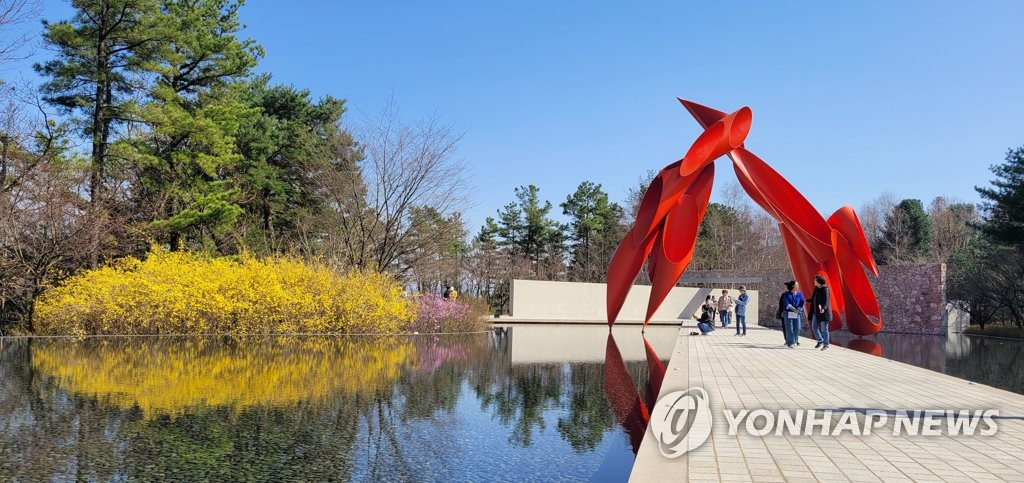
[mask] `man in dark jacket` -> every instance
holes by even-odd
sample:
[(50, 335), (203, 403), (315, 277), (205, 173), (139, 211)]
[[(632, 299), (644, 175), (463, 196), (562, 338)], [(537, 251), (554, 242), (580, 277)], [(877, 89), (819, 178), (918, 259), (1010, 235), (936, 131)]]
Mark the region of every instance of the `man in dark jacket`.
[(811, 302), (812, 332), (819, 343), (815, 347), (821, 347), (821, 351), (829, 348), (829, 326), (832, 319), (832, 314), (829, 288), (826, 284), (826, 279), (820, 274), (815, 277), (815, 287), (810, 302)]

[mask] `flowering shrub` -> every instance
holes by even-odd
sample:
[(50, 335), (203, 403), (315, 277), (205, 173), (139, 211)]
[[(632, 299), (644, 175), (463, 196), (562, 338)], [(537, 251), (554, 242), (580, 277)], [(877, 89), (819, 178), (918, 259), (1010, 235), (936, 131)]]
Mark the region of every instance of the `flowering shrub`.
[(415, 303), (405, 298), (400, 284), (384, 274), (355, 272), (340, 274), (326, 267), (289, 258), (258, 259), (245, 255), (239, 260), (224, 258), (201, 258), (186, 252), (170, 252), (154, 249), (144, 261), (129, 257), (104, 267), (85, 272), (48, 291), (36, 302), (36, 330), (43, 334), (107, 334), (228, 333), (245, 334), (268, 333), (393, 333), (403, 331), (415, 318)]
[(460, 300), (450, 300), (431, 293), (426, 293), (418, 296), (417, 315), (415, 321), (409, 326), (408, 331), (424, 333), (477, 331), (485, 328), (487, 324), (480, 319), (486, 312), (486, 305), (476, 304), (472, 301)]

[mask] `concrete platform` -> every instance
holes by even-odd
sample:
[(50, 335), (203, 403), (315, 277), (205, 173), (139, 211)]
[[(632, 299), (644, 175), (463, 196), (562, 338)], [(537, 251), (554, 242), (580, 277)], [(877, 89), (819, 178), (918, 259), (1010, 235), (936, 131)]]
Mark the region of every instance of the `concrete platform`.
[[(707, 336), (689, 336), (694, 324), (685, 324), (676, 342), (660, 395), (699, 386), (708, 392), (713, 420), (711, 437), (701, 446), (673, 460), (663, 456), (649, 425), (629, 480), (635, 482), (674, 481), (1024, 481), (1024, 396), (833, 345), (828, 351), (815, 350), (813, 339), (802, 338), (802, 345), (794, 350), (784, 346), (781, 331), (751, 326), (746, 337), (734, 337), (732, 328), (720, 329)], [(887, 426), (878, 428), (868, 436), (845, 433), (837, 436), (774, 434), (755, 436), (740, 428), (737, 435), (728, 435), (729, 425), (722, 410), (765, 409), (769, 411), (856, 408), (860, 410), (882, 410), (894, 415), (899, 410), (1000, 410), (995, 435), (893, 435), (892, 416)], [(833, 415), (833, 427), (840, 415)]]

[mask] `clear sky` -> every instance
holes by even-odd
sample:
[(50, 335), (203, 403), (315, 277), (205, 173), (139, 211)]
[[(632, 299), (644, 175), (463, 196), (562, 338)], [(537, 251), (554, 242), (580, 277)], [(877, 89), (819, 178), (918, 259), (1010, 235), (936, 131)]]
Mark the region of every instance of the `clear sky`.
[[(678, 160), (699, 133), (698, 126), (674, 98), (678, 95), (728, 112), (746, 104), (754, 110), (754, 123), (746, 145), (777, 169), (826, 215), (845, 203), (859, 206), (885, 192), (926, 202), (938, 194), (977, 202), (973, 187), (990, 181), (989, 165), (1001, 162), (1008, 148), (1024, 145), (1023, 1), (733, 2), (533, 2), (293, 1), (250, 0), (241, 14), (250, 34), (268, 52), (259, 69), (281, 82), (348, 99), (351, 117), (375, 113), (393, 92), (404, 114), (413, 118), (434, 113), (466, 134), (458, 152), (471, 168), (476, 203), (465, 211), (473, 233), (486, 216), (513, 199), (513, 187), (534, 183), (557, 206), (583, 179), (600, 183), (618, 201), (640, 174)], [(717, 162), (716, 192), (736, 179), (725, 157)], [(70, 9), (64, 1), (48, 0), (46, 18), (67, 18)]]

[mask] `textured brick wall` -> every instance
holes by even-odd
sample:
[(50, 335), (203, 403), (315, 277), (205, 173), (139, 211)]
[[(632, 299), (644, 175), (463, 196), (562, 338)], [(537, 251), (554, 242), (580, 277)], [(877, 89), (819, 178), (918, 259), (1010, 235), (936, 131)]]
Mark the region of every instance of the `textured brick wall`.
[(945, 312), (946, 266), (942, 264), (908, 266), (879, 266), (879, 277), (872, 281), (879, 298), (880, 305), (884, 320), (883, 332), (897, 332), (927, 334), (945, 334), (944, 320)]
[[(944, 264), (930, 264), (907, 266), (879, 266), (879, 278), (869, 277), (878, 297), (884, 322), (882, 332), (894, 332), (924, 334), (944, 334), (946, 268)], [(794, 278), (789, 270), (772, 270), (753, 273), (740, 273), (728, 270), (695, 270), (685, 272), (683, 285), (691, 285), (687, 280), (721, 278), (761, 278), (760, 283), (745, 283), (749, 288), (759, 290), (762, 298), (759, 313), (759, 325), (778, 326), (779, 322), (775, 318), (776, 303), (780, 294), (785, 290), (784, 283)], [(813, 288), (802, 287), (808, 297)], [(721, 287), (729, 284), (716, 283)]]

